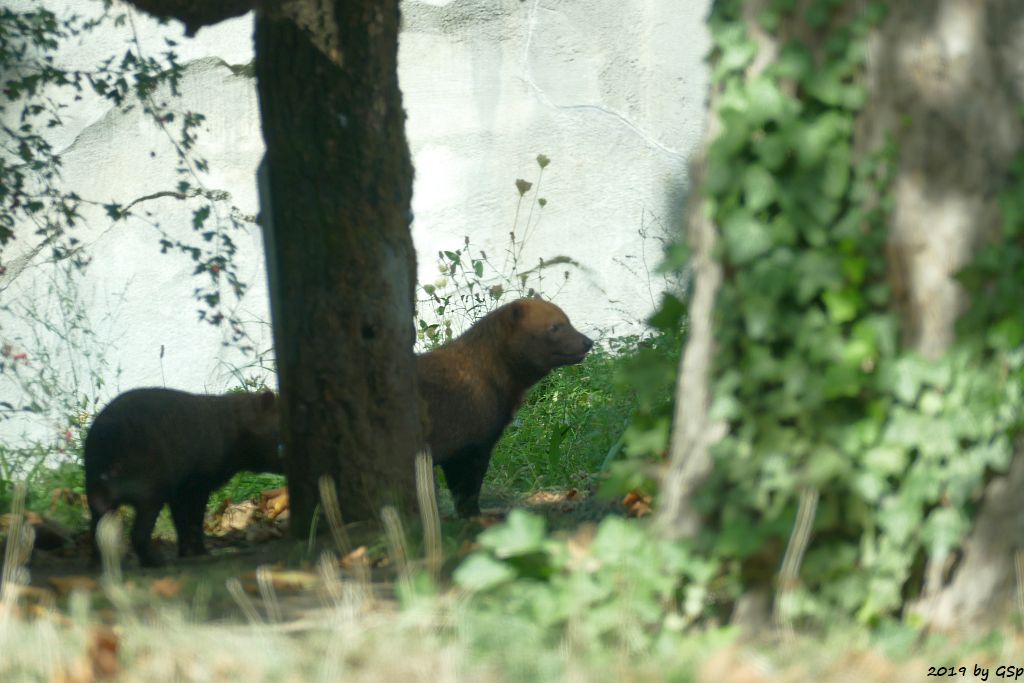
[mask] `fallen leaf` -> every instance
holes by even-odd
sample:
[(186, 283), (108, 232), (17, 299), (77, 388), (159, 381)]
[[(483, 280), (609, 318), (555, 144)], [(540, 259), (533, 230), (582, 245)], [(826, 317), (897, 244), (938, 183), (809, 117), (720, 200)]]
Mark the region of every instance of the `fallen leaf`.
[(183, 588), (183, 584), (182, 580), (169, 577), (153, 579), (150, 583), (150, 591), (156, 595), (163, 598), (172, 598), (179, 594)]
[(287, 486), (262, 492), (260, 498), (260, 507), (266, 517), (272, 521), (288, 510), (289, 506), (289, 498)]
[(98, 589), (98, 583), (96, 579), (90, 576), (78, 575), (71, 575), (73, 576), (50, 577), (48, 583), (62, 596), (66, 595), (77, 589), (89, 591)]
[(69, 505), (76, 505), (83, 508), (87, 507), (87, 500), (85, 495), (81, 493), (77, 493), (68, 487), (60, 487), (54, 489), (51, 493), (50, 511), (55, 513), (58, 503), (63, 502)]
[(224, 533), (234, 530), (244, 530), (250, 523), (257, 508), (256, 504), (252, 501), (244, 501), (240, 503), (227, 506), (215, 523), (213, 531), (216, 533)]
[(119, 647), (119, 640), (117, 634), (109, 627), (99, 626), (92, 629), (88, 652), (88, 656), (92, 666), (92, 671), (96, 679), (105, 679), (115, 677), (119, 671), (118, 653)]
[(493, 512), (489, 513), (481, 512), (481, 514), (471, 517), (470, 519), (485, 528), (490, 527), (505, 521), (506, 514), (499, 512)]
[(652, 512), (651, 504), (652, 500), (651, 496), (645, 494), (635, 489), (627, 493), (622, 502), (629, 515), (639, 518), (647, 515)]
[(338, 563), (342, 568), (349, 569), (357, 565), (361, 565), (365, 566), (369, 564), (368, 551), (368, 547), (364, 545), (356, 548), (343, 557)]

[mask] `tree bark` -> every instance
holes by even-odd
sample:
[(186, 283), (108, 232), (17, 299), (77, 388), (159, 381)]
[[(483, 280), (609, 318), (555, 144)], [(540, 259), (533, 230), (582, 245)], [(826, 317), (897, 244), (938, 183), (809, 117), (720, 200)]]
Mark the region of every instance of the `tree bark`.
[[(709, 117), (703, 140), (701, 156), (691, 168), (692, 186), (685, 223), (692, 260), (694, 294), (688, 312), (688, 338), (679, 363), (667, 468), (663, 476), (661, 488), (662, 499), (657, 514), (657, 523), (662, 533), (671, 538), (691, 538), (699, 532), (702, 522), (699, 512), (694, 508), (692, 497), (711, 474), (714, 466), (709, 448), (724, 435), (725, 425), (712, 424), (709, 418), (711, 391), (711, 371), (714, 348), (713, 314), (716, 297), (722, 281), (722, 268), (715, 254), (718, 230), (703, 200), (703, 183), (708, 148), (720, 131), (721, 126), (716, 113), (717, 92), (711, 91), (708, 104)], [(776, 41), (759, 28), (755, 18), (765, 4), (764, 0), (754, 0), (746, 5), (744, 11), (752, 36), (758, 41), (759, 53), (747, 70), (751, 76), (759, 75), (778, 53)]]
[[(892, 290), (903, 321), (902, 347), (938, 359), (953, 343), (955, 321), (969, 301), (952, 276), (970, 261), (982, 240), (999, 237), (1000, 213), (997, 201), (1011, 166), (1024, 149), (1024, 130), (1019, 113), (1024, 102), (1024, 70), (1018, 57), (1024, 40), (1024, 3), (1008, 0), (978, 3), (967, 0), (941, 0), (925, 3), (905, 0), (890, 3), (887, 17), (870, 38), (866, 78), (868, 101), (857, 122), (855, 143), (858, 155), (878, 147), (891, 135), (900, 151), (900, 160), (892, 190), (894, 201), (886, 257)], [(689, 223), (696, 291), (690, 310), (690, 337), (680, 366), (669, 465), (663, 484), (659, 521), (671, 536), (693, 536), (702, 524), (689, 499), (712, 470), (707, 446), (717, 437), (707, 414), (710, 391), (708, 371), (714, 348), (712, 321), (714, 294), (723, 278), (711, 255), (717, 231), (710, 218), (692, 209)], [(1024, 512), (1018, 495), (1024, 483), (1024, 458), (1019, 449), (1008, 473), (990, 482), (972, 532), (963, 547), (963, 557), (951, 581), (928, 592), (912, 607), (934, 626), (952, 628), (974, 620), (997, 618), (1016, 603), (1017, 549), (1024, 546)], [(784, 24), (772, 35), (765, 35), (756, 18), (763, 2), (752, 0), (742, 6), (747, 30), (759, 45), (758, 55), (747, 71), (753, 75), (794, 32), (804, 44), (815, 45), (816, 35), (799, 35), (799, 28)], [(765, 607), (764, 595), (756, 595), (751, 610), (763, 622)], [(750, 611), (741, 599), (737, 613)], [(691, 204), (699, 205), (697, 189)]]
[[(951, 275), (968, 263), (980, 242), (999, 237), (1000, 213), (997, 201), (1013, 161), (1021, 155), (1024, 138), (1019, 112), (1024, 100), (1024, 73), (1018, 57), (1024, 28), (1024, 5), (1014, 0), (995, 0), (983, 3), (953, 0), (925, 3), (904, 0), (890, 4), (889, 14), (869, 47), (868, 91), (870, 105), (861, 122), (864, 142), (876, 145), (885, 134), (894, 134), (900, 150), (900, 165), (894, 187), (895, 204), (888, 247), (889, 274), (906, 329), (903, 345), (933, 359), (946, 351), (954, 337), (954, 322), (969, 301)], [(990, 482), (956, 572), (948, 584), (928, 582), (924, 594), (911, 608), (936, 628), (960, 628), (971, 622), (994, 622), (1015, 604), (1015, 549), (1024, 546), (1024, 513), (1019, 494), (1024, 481), (1024, 465), (1019, 446), (1008, 473)], [(932, 558), (928, 576), (941, 576), (941, 558)]]
[(190, 0), (128, 0), (141, 10), (185, 21), (189, 36), (201, 27), (256, 7), (255, 60), (266, 153), (260, 176), (275, 344), (282, 399), (282, 438), (286, 449), (293, 535), (302, 538), (308, 531), (318, 499), (318, 479), (325, 474), (334, 478), (342, 513), (348, 521), (372, 518), (389, 502), (409, 509), (415, 504), (414, 453), (424, 440), (415, 375), (413, 314), (416, 265), (410, 229), (412, 172), (397, 74), (399, 0), (294, 0), (284, 3), (235, 0), (207, 3)]
[(954, 323), (967, 303), (961, 287), (950, 277), (969, 262), (980, 240), (997, 235), (1000, 217), (995, 195), (1003, 188), (1011, 160), (1021, 151), (1022, 130), (1019, 115), (1024, 74), (1014, 72), (1016, 58), (1012, 56), (1010, 41), (1018, 39), (1009, 27), (1024, 28), (1024, 5), (1011, 0), (976, 3), (954, 0), (925, 3), (904, 0), (890, 4), (888, 16), (869, 44), (867, 83), (869, 105), (861, 117), (858, 140), (863, 149), (880, 145), (886, 135), (893, 135), (900, 151), (900, 165), (893, 187), (896, 202), (890, 226), (888, 257), (893, 291), (905, 325), (904, 346), (934, 359), (944, 354), (954, 338)]
[(413, 458), (422, 435), (415, 379), (413, 312), (415, 256), (409, 228), (412, 173), (397, 75), (398, 1), (347, 0), (326, 4), (310, 1), (303, 28), (289, 17), (258, 15), (256, 23), (256, 74), (267, 152), (265, 161), (271, 206), (263, 208), (273, 232), (267, 235), (276, 351), (281, 392), (293, 535), (306, 535), (318, 500), (317, 481), (323, 473), (333, 476), (345, 520), (367, 519), (379, 514), (382, 504), (395, 501), (411, 508), (415, 499)]

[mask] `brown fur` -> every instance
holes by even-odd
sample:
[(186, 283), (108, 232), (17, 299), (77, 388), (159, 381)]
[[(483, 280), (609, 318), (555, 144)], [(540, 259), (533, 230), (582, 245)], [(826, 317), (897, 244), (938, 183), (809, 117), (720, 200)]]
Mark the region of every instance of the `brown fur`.
[(208, 496), (240, 470), (283, 472), (283, 465), (278, 452), (279, 434), (278, 402), (272, 392), (200, 395), (160, 388), (130, 390), (118, 396), (97, 415), (87, 435), (84, 451), (85, 480), (95, 549), (95, 528), (102, 515), (127, 503), (137, 511), (131, 534), (132, 544), (142, 564), (155, 565), (163, 562), (152, 546), (150, 537), (157, 517), (164, 504), (169, 502), (178, 538), (180, 556), (204, 554), (203, 523)]
[(497, 309), (481, 319), (457, 339), (417, 358), (417, 373), (420, 392), (427, 406), (430, 423), (428, 438), (435, 462), (442, 467), (460, 516), (479, 514), (479, 493), (493, 447), (519, 406), (526, 391), (555, 368), (581, 362), (594, 342), (573, 328), (564, 312), (554, 304), (537, 299), (520, 299)]

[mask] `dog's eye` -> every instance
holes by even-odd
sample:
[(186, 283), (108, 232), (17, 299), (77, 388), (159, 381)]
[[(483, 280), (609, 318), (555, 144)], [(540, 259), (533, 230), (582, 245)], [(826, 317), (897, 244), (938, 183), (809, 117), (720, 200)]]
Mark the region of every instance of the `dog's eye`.
[(561, 328), (561, 324), (555, 324), (551, 325), (549, 329), (549, 332), (554, 333), (559, 332), (557, 331)]

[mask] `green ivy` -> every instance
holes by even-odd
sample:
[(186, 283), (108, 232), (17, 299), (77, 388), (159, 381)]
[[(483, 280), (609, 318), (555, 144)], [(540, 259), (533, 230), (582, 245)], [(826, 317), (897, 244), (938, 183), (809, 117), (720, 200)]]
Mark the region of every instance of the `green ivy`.
[(684, 544), (659, 539), (645, 525), (614, 516), (606, 518), (590, 533), (583, 531), (568, 540), (548, 537), (543, 518), (522, 510), (513, 510), (506, 521), (482, 532), (478, 539), (481, 549), (468, 556), (452, 576), (457, 584), (473, 594), (479, 611), (490, 611), (509, 619), (525, 618), (557, 639), (572, 625), (583, 642), (624, 646), (647, 652), (664, 633), (676, 631), (704, 614), (710, 600), (709, 588), (717, 565), (692, 553)]
[(811, 542), (802, 566), (797, 611), (810, 618), (842, 613), (870, 622), (899, 612), (920, 587), (921, 568), (926, 558), (942, 559), (961, 545), (987, 477), (1009, 466), (1012, 436), (1021, 422), (1021, 348), (1024, 327), (1024, 162), (1018, 165), (1003, 201), (1003, 241), (985, 249), (960, 278), (977, 296), (962, 322), (959, 343), (943, 359), (929, 362), (900, 348), (900, 325), (886, 281), (885, 240), (898, 149), (891, 142), (866, 154), (854, 154), (854, 123), (865, 102), (862, 74), (867, 32), (884, 16), (884, 3), (870, 3), (858, 14), (839, 10), (840, 3), (820, 0), (796, 12), (794, 2), (774, 1), (758, 18), (763, 28), (778, 35), (784, 26), (819, 37), (815, 48), (783, 36), (776, 60), (753, 77), (747, 69), (758, 54), (736, 0), (719, 0), (712, 10), (713, 72), (721, 131), (709, 148), (704, 194), (720, 235), (717, 254), (725, 273), (716, 304), (712, 418), (728, 424), (728, 435), (714, 447), (715, 472), (699, 495), (708, 523), (700, 543), (712, 557), (739, 570), (740, 589), (773, 580), (793, 526), (800, 491), (810, 488), (821, 493)]

